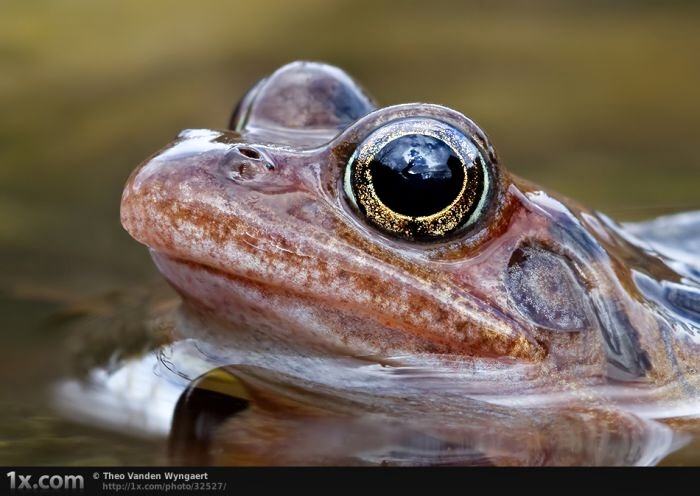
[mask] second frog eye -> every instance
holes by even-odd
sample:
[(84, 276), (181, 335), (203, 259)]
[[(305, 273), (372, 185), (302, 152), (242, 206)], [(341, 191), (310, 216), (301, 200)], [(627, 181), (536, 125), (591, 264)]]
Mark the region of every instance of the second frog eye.
[(441, 238), (475, 222), (483, 211), (489, 191), (490, 178), (487, 164), (479, 147), (460, 131), (440, 121), (415, 118), (390, 123), (372, 133), (357, 149), (348, 163), (345, 174), (345, 191), (351, 202), (372, 224), (388, 233), (409, 239), (433, 240)]

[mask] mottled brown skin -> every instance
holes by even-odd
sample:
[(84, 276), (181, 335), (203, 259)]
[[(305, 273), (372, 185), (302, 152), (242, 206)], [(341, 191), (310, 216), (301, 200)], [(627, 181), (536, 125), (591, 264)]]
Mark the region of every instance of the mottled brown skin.
[[(436, 105), (410, 104), (379, 109), (343, 71), (320, 64), (293, 63), (260, 82), (242, 101), (232, 119), (232, 131), (187, 131), (132, 173), (123, 193), (121, 223), (135, 239), (148, 246), (159, 269), (183, 297), (187, 309), (201, 321), (215, 321), (235, 332), (257, 333), (342, 355), (382, 357), (425, 354), (537, 365), (540, 383), (623, 381), (637, 385), (668, 385), (680, 394), (696, 390), (697, 343), (678, 330), (638, 288), (632, 273), (638, 271), (658, 280), (678, 281), (681, 277), (662, 260), (624, 239), (615, 225), (604, 218), (511, 175), (502, 167), (487, 136), (471, 121), (456, 111)], [(368, 134), (387, 122), (408, 117), (433, 118), (449, 124), (470, 136), (490, 159), (495, 179), (494, 193), (482, 218), (468, 230), (430, 243), (399, 240), (372, 228), (349, 204), (342, 187), (343, 172), (352, 152)]]

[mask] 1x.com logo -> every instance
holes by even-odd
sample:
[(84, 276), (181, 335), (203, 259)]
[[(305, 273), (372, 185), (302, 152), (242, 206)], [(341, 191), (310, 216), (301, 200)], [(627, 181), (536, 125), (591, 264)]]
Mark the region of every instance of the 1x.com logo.
[(10, 482), (10, 490), (47, 490), (51, 489), (56, 490), (62, 489), (71, 490), (71, 489), (80, 490), (84, 489), (84, 479), (82, 475), (42, 475), (33, 481), (31, 475), (23, 475), (17, 474), (13, 471), (6, 474)]

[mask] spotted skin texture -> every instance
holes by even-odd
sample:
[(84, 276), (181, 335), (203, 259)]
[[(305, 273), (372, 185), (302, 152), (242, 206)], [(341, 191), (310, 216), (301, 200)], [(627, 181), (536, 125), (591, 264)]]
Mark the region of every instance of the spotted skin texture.
[[(470, 119), (446, 106), (409, 104), (377, 109), (367, 94), (339, 69), (315, 63), (291, 63), (259, 83), (239, 104), (228, 130), (187, 130), (133, 172), (124, 189), (120, 218), (128, 233), (149, 248), (158, 268), (183, 298), (185, 311), (202, 323), (215, 322), (221, 332), (264, 336), (334, 355), (384, 357), (429, 355), (451, 361), (489, 360), (501, 364), (523, 364), (535, 370), (528, 383), (568, 385), (598, 383), (664, 388), (668, 395), (689, 395), (697, 390), (699, 316), (697, 267), (649, 247), (642, 227), (634, 234), (606, 218), (510, 174), (501, 164), (489, 139)], [(469, 229), (427, 243), (396, 239), (375, 229), (349, 202), (342, 185), (347, 162), (360, 143), (378, 127), (402, 119), (439, 120), (471, 138), (488, 160), (493, 188), (482, 215)], [(675, 305), (667, 304), (662, 290), (653, 291), (650, 284), (639, 286), (642, 275), (657, 284), (673, 282)]]

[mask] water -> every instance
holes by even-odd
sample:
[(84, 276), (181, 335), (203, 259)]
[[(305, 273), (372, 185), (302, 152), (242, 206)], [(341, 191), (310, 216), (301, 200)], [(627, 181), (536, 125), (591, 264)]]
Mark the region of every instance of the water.
[[(166, 312), (172, 300), (159, 281), (145, 251), (120, 230), (117, 207), (124, 180), (133, 167), (184, 128), (223, 127), (236, 100), (253, 81), (293, 58), (318, 59), (341, 65), (366, 85), (382, 104), (421, 100), (443, 103), (469, 114), (491, 134), (507, 168), (622, 220), (635, 220), (671, 212), (699, 208), (700, 155), (695, 136), (700, 124), (697, 6), (690, 1), (655, 7), (644, 2), (540, 7), (511, 1), (485, 5), (446, 3), (427, 10), (420, 4), (317, 2), (234, 4), (216, 1), (167, 3), (75, 1), (70, 3), (6, 1), (0, 21), (0, 108), (4, 109), (0, 125), (0, 310), (4, 324), (0, 339), (0, 464), (135, 464), (170, 463), (178, 459), (177, 443), (168, 432), (128, 434), (98, 422), (80, 422), (60, 412), (53, 402), (57, 382), (119, 357), (136, 357), (164, 340), (165, 329), (143, 327), (154, 307)], [(700, 443), (693, 441), (662, 459), (661, 464), (700, 464)], [(396, 441), (407, 453), (435, 451), (436, 436)], [(449, 449), (484, 464), (494, 440), (484, 440), (480, 450), (467, 453), (460, 443)], [(392, 440), (396, 433), (368, 420), (369, 430)], [(328, 436), (342, 428), (358, 431), (358, 425), (328, 425)], [(641, 427), (625, 439), (643, 439)], [(253, 380), (236, 371), (236, 381)]]
[[(106, 364), (80, 379), (64, 379), (53, 388), (53, 399), (60, 413), (81, 423), (140, 438), (154, 438), (167, 441), (166, 464), (296, 465), (647, 465), (676, 462), (697, 453), (692, 419), (684, 425), (659, 422), (631, 403), (626, 407), (598, 396), (603, 390), (568, 390), (540, 395), (480, 395), (470, 371), (417, 361), (411, 365), (379, 364), (373, 360), (297, 355), (289, 349), (280, 356), (259, 355), (245, 343), (228, 350), (222, 340), (215, 343), (186, 338), (117, 364)], [(481, 370), (478, 375), (499, 375), (499, 371)], [(518, 373), (505, 366), (502, 373)], [(673, 407), (672, 403), (662, 403), (661, 408)]]

